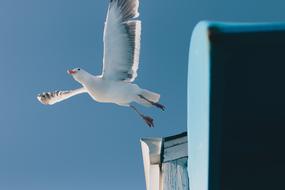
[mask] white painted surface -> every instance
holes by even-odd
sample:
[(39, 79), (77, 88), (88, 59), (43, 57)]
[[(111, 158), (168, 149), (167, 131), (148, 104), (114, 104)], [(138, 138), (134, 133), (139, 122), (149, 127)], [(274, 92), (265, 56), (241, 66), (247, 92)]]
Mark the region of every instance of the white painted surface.
[(180, 159), (168, 162), (162, 164), (162, 174), (163, 186), (163, 190), (189, 190), (189, 183), (187, 169), (187, 158), (183, 158), (181, 159)]
[(163, 162), (167, 162), (173, 160), (175, 160), (181, 158), (186, 157), (188, 156), (187, 143), (182, 143), (184, 144), (178, 144), (178, 145), (167, 148), (164, 148)]
[(160, 164), (161, 160), (160, 158), (161, 156), (162, 138), (145, 138), (141, 139), (141, 145), (143, 157), (146, 186), (147, 190), (160, 190)]
[(161, 158), (162, 142), (162, 138), (142, 138), (140, 142), (147, 146), (141, 147), (143, 148), (147, 148), (150, 159), (151, 160), (149, 160), (151, 164), (157, 164), (161, 163)]
[(141, 139), (141, 143), (144, 165), (145, 177), (147, 190), (189, 190), (188, 176), (187, 165), (187, 138), (186, 134), (180, 135), (169, 138), (145, 138)]

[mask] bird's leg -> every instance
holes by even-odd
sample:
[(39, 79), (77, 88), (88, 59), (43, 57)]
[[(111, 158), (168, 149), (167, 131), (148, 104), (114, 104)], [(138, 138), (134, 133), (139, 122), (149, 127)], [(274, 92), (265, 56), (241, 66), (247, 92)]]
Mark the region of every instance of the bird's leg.
[(155, 106), (162, 110), (163, 111), (167, 108), (163, 105), (157, 102), (152, 102), (154, 101), (149, 100), (142, 95), (140, 93), (138, 96), (142, 99), (146, 101), (154, 106)]
[(137, 111), (137, 108), (132, 105), (130, 105), (131, 108), (138, 114), (139, 114), (149, 127), (154, 127), (153, 118), (152, 118), (148, 116), (143, 115), (138, 109)]

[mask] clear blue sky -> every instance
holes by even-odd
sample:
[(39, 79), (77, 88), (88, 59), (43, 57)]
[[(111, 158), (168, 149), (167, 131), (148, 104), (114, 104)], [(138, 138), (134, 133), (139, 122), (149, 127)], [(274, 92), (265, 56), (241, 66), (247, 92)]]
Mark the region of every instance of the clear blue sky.
[(87, 95), (81, 95), (53, 106), (45, 106), (36, 101), (36, 95), (42, 91), (78, 88), (79, 84), (66, 74), (66, 70), (75, 67), (81, 67), (94, 74), (100, 74), (102, 66), (102, 36), (108, 1), (98, 0), (0, 0), (0, 107), (0, 189), (11, 190), (92, 190), (96, 189), (111, 190), (115, 189), (132, 190), (144, 190), (145, 186), (141, 151), (139, 141), (140, 137), (151, 137), (172, 135), (186, 130), (186, 90), (188, 51), (190, 37), (194, 25), (201, 20), (242, 21), (250, 22), (285, 21), (284, 0), (274, 0), (270, 1), (262, 0), (155, 0), (141, 0), (140, 12), (142, 23), (142, 42), (139, 75), (136, 81), (141, 87), (161, 93), (161, 102), (166, 105), (167, 109), (164, 113), (154, 108), (139, 108), (144, 112), (155, 118), (155, 129), (148, 129), (141, 119), (130, 109), (110, 104), (102, 104), (96, 103)]

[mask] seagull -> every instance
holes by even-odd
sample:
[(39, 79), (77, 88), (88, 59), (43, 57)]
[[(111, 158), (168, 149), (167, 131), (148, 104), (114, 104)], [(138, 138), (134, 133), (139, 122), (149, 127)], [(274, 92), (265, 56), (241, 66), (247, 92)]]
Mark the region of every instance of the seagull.
[(139, 0), (110, 0), (105, 23), (103, 36), (104, 40), (103, 71), (101, 75), (94, 76), (81, 68), (75, 68), (67, 71), (74, 79), (82, 85), (82, 87), (77, 89), (71, 90), (48, 92), (41, 93), (36, 97), (40, 102), (46, 105), (52, 105), (79, 94), (87, 93), (96, 101), (102, 103), (113, 103), (122, 106), (130, 107), (133, 110), (142, 118), (149, 127), (154, 127), (153, 118), (145, 115), (136, 108), (133, 104), (134, 103), (148, 107), (153, 106), (165, 111), (165, 106), (159, 103), (160, 94), (141, 88), (136, 84), (132, 83), (136, 78), (139, 65), (140, 46), (141, 26), (141, 21), (137, 19), (139, 15), (138, 9), (139, 5)]

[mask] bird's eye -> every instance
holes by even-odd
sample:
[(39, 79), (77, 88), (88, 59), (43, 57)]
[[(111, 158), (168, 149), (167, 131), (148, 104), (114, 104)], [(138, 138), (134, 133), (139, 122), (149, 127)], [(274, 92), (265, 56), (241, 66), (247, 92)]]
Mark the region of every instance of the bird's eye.
[(78, 72), (80, 69), (81, 68), (78, 68)]

